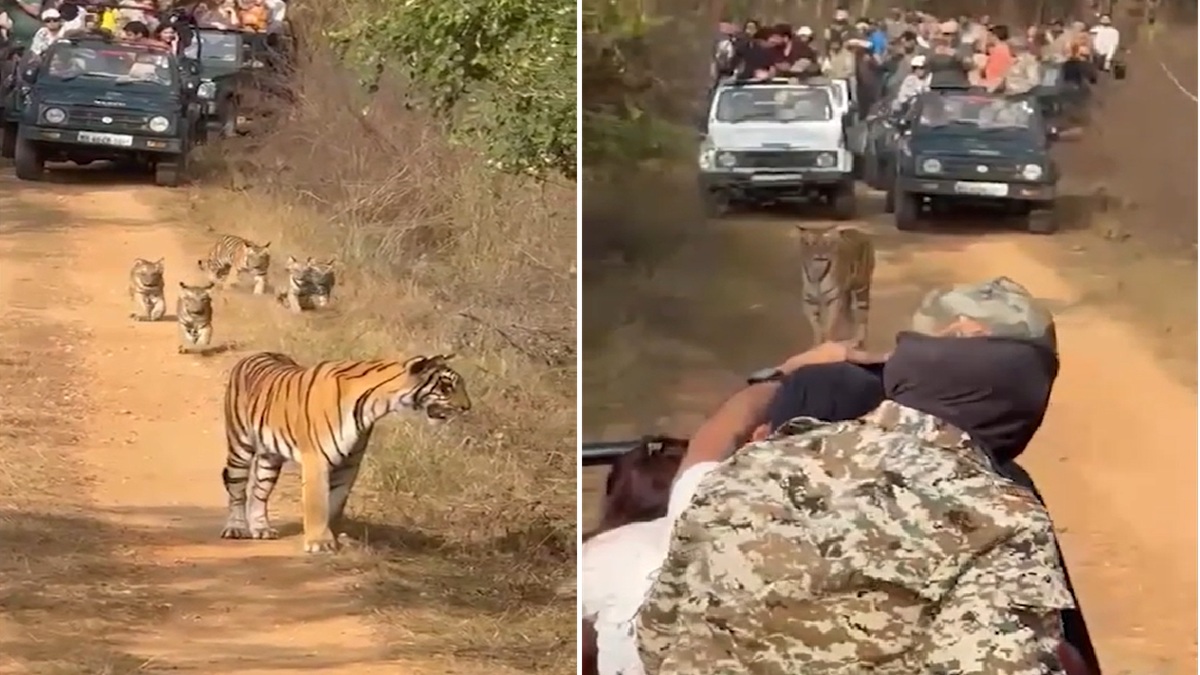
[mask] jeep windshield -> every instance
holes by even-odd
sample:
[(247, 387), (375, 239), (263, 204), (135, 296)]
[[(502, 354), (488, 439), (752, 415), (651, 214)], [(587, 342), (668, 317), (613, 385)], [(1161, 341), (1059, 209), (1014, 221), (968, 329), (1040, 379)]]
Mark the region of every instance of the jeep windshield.
[(131, 84), (155, 87), (174, 87), (177, 83), (175, 69), (168, 54), (117, 45), (87, 46), (61, 42), (54, 45), (43, 61), (39, 78), (57, 81), (88, 80), (93, 81), (103, 81), (118, 85)]
[(732, 123), (749, 122), (777, 122), (782, 123), (827, 121), (833, 119), (833, 107), (828, 90), (821, 88), (811, 88), (759, 86), (729, 88), (720, 92), (716, 104), (715, 119), (720, 122)]
[(241, 47), (241, 40), (239, 35), (232, 33), (207, 30), (199, 30), (198, 35), (199, 39), (189, 44), (184, 51), (184, 55), (193, 58), (198, 58), (203, 62), (211, 62), (225, 64), (235, 64), (239, 62)]
[(1003, 131), (1014, 133), (1040, 132), (1040, 120), (1032, 103), (1026, 100), (1014, 99), (992, 96), (954, 95), (940, 95), (926, 98), (922, 104), (916, 126), (918, 130), (934, 130), (961, 131), (968, 133)]

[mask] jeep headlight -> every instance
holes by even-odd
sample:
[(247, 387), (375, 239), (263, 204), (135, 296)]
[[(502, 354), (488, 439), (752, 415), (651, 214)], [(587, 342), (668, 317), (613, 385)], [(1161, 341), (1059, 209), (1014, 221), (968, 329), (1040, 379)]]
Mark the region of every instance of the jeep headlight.
[(66, 112), (63, 109), (55, 107), (45, 108), (42, 115), (45, 121), (52, 124), (61, 124), (65, 122), (67, 118)]
[(714, 148), (708, 147), (702, 147), (698, 160), (699, 168), (703, 171), (712, 171), (715, 167), (715, 158), (716, 152)]
[(1043, 170), (1041, 166), (1037, 164), (1027, 164), (1021, 169), (1021, 174), (1024, 179), (1030, 181), (1035, 181), (1039, 179), (1043, 176)]
[(835, 166), (837, 162), (837, 157), (832, 153), (825, 152), (818, 154), (815, 160), (816, 166), (820, 168), (830, 168)]
[(162, 116), (154, 116), (148, 122), (148, 126), (151, 131), (158, 133), (166, 132), (170, 127), (170, 120)]
[(932, 158), (926, 159), (921, 163), (921, 172), (928, 174), (936, 174), (941, 172), (943, 168), (942, 163), (937, 158)]
[(717, 154), (716, 159), (717, 165), (722, 168), (733, 168), (737, 163), (737, 158), (733, 153), (727, 152), (721, 152)]
[(211, 81), (202, 81), (197, 88), (197, 96), (202, 99), (209, 100), (214, 98), (216, 93), (216, 84)]

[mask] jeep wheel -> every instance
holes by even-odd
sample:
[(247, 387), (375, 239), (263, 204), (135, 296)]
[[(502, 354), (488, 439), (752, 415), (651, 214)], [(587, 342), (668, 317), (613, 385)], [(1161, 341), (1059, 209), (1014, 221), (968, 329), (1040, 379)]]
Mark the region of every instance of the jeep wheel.
[(1026, 227), (1027, 231), (1033, 234), (1037, 234), (1046, 235), (1055, 233), (1059, 228), (1058, 220), (1055, 210), (1051, 209), (1037, 209), (1030, 211), (1027, 217), (1027, 223)]
[(176, 161), (160, 161), (155, 164), (154, 173), (154, 181), (156, 185), (166, 187), (176, 187), (186, 180), (186, 154), (177, 158)]
[(42, 179), (45, 171), (43, 155), (41, 149), (34, 141), (18, 138), (15, 143), (14, 151), (15, 173), (19, 179), (27, 181), (38, 181)]
[(888, 187), (885, 189), (884, 204), (884, 212), (890, 214), (895, 212), (896, 197), (894, 187)]
[(853, 183), (837, 188), (829, 193), (829, 199), (833, 209), (833, 215), (835, 220), (850, 220), (854, 218), (856, 214), (856, 196)]
[(921, 195), (913, 193), (892, 191), (888, 194), (894, 194), (894, 219), (897, 229), (903, 231), (911, 231), (916, 229), (919, 224), (921, 207)]
[(862, 180), (864, 184), (873, 189), (878, 189), (879, 180), (878, 171), (876, 164), (870, 156), (863, 155), (862, 164)]
[(0, 129), (0, 158), (9, 159), (13, 159), (15, 155), (15, 150), (17, 139), (17, 126), (12, 124), (4, 124), (2, 129)]
[(731, 202), (728, 193), (722, 190), (706, 190), (702, 196), (705, 213), (709, 218), (718, 219), (727, 215), (731, 209)]

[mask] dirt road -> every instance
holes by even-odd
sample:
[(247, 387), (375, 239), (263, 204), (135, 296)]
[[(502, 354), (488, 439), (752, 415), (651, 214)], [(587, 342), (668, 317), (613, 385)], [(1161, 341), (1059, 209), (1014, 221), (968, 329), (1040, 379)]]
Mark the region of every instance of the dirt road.
[[(273, 500), (285, 538), (272, 542), (230, 542), (217, 539), (224, 517), (221, 472), (224, 454), (219, 410), (225, 374), (236, 353), (206, 358), (177, 355), (175, 322), (132, 323), (125, 291), (128, 269), (135, 257), (166, 258), (169, 312), (173, 312), (173, 290), (203, 251), (187, 242), (160, 202), (183, 194), (144, 186), (117, 187), (125, 178), (76, 171), (71, 184), (20, 184), (0, 168), (0, 329), (6, 349), (0, 361), (0, 458), (0, 673), (108, 674), (178, 672), (220, 674), (505, 672), (446, 662), (395, 660), (378, 640), (355, 596), (356, 577), (300, 553), (295, 493), (296, 477), (284, 475), (285, 497)], [(217, 343), (223, 338), (218, 299)]]

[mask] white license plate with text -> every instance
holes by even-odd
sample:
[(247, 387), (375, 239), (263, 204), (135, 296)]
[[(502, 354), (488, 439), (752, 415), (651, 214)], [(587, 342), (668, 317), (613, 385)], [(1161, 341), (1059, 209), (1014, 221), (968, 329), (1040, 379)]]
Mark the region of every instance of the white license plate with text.
[(756, 174), (751, 176), (751, 182), (778, 182), (799, 180), (803, 178), (803, 174), (791, 173), (781, 173), (779, 174)]
[(954, 186), (954, 191), (958, 194), (976, 196), (999, 197), (1004, 197), (1008, 195), (1009, 190), (1009, 186), (1004, 183), (972, 182), (956, 182)]
[(80, 131), (77, 138), (80, 142), (119, 147), (131, 147), (133, 144), (133, 137), (128, 135)]

